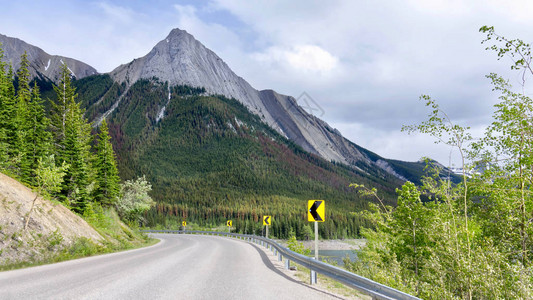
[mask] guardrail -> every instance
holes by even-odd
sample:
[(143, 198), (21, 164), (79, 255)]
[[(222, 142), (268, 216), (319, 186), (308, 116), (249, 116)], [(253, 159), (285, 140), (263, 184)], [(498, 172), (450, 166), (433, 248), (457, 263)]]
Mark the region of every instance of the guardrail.
[(278, 257), (279, 261), (285, 260), (285, 268), (288, 269), (291, 261), (318, 273), (322, 274), (357, 290), (369, 295), (374, 299), (406, 299), (410, 300), (418, 298), (403, 292), (376, 282), (345, 270), (297, 253), (285, 247), (270, 239), (253, 235), (248, 235), (225, 232), (169, 230), (143, 230), (143, 232), (150, 233), (163, 233), (186, 234), (203, 234), (234, 237), (247, 240), (254, 243), (260, 244), (272, 250)]

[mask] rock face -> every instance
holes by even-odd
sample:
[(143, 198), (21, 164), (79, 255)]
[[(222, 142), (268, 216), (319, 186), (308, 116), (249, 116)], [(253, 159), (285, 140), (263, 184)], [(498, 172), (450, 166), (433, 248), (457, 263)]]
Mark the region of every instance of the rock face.
[(42, 79), (47, 79), (54, 82), (57, 82), (60, 75), (61, 68), (63, 63), (66, 63), (71, 71), (72, 75), (79, 79), (88, 76), (99, 73), (94, 68), (80, 61), (70, 58), (55, 55), (51, 55), (39, 48), (31, 45), (19, 39), (5, 36), (0, 34), (0, 41), (4, 54), (4, 61), (11, 65), (15, 71), (20, 67), (21, 55), (25, 52), (27, 53), (30, 64), (30, 75), (37, 77), (42, 77)]
[[(238, 76), (213, 52), (196, 40), (193, 36), (182, 30), (175, 29), (170, 32), (167, 38), (161, 41), (145, 56), (117, 68), (111, 72), (111, 77), (120, 82), (126, 82), (130, 85), (141, 79), (147, 79), (155, 77), (163, 81), (167, 81), (172, 85), (187, 85), (197, 87), (204, 87), (209, 94), (219, 94), (237, 99), (247, 106), (249, 110), (256, 114), (260, 115), (266, 110), (256, 90), (242, 78)], [(274, 121), (266, 114), (263, 118), (268, 121)]]
[(279, 94), (271, 90), (258, 91), (243, 79), (235, 74), (224, 61), (185, 31), (174, 29), (145, 56), (117, 68), (111, 72), (111, 76), (117, 81), (132, 84), (141, 79), (149, 79), (155, 77), (162, 81), (167, 81), (172, 85), (188, 85), (196, 87), (204, 87), (209, 94), (221, 94), (227, 97), (233, 97), (242, 103), (253, 113), (261, 117), (263, 121), (307, 151), (319, 155), (327, 160), (345, 163), (352, 166), (361, 161), (368, 165), (381, 169), (398, 177), (394, 170), (383, 161), (377, 164), (377, 159), (373, 159), (361, 151), (351, 142), (342, 136), (337, 130), (332, 128), (324, 121), (310, 114), (299, 106), (295, 98)]

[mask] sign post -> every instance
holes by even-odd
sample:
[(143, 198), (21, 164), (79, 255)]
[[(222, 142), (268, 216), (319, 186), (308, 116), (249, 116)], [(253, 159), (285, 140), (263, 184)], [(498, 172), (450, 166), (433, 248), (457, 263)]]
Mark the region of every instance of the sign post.
[(231, 233), (232, 221), (233, 220), (228, 220), (226, 225), (228, 226), (228, 232)]
[(265, 236), (268, 240), (269, 231), (269, 227), (271, 224), (272, 219), (271, 216), (263, 216), (263, 225), (266, 226), (266, 234)]
[[(315, 257), (314, 257), (318, 262), (318, 251), (319, 253), (318, 244), (318, 222), (325, 222), (325, 200), (308, 200), (308, 222), (314, 222), (315, 240), (315, 244), (314, 251)], [(311, 270), (310, 279), (310, 284), (317, 284), (317, 275), (315, 271)]]
[(315, 239), (315, 256), (315, 260), (319, 261), (318, 260), (318, 223), (316, 220), (314, 223)]
[(182, 221), (183, 232), (184, 231), (186, 231), (187, 222), (186, 221)]

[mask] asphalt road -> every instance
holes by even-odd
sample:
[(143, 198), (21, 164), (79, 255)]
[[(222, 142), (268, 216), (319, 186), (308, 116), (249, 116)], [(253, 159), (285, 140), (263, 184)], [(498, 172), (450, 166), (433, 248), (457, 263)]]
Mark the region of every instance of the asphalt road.
[(0, 273), (0, 299), (195, 299), (339, 299), (331, 294), (317, 290), (294, 279), (278, 269), (269, 258), (269, 251), (259, 246), (238, 240), (221, 237), (191, 235), (153, 234), (162, 241), (150, 247), (118, 253), (86, 258), (48, 265)]

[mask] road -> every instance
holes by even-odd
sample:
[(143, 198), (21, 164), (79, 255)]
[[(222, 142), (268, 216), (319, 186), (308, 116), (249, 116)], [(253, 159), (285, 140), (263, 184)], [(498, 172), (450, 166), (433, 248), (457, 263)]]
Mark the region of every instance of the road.
[(332, 295), (297, 281), (278, 269), (271, 261), (269, 251), (259, 246), (239, 240), (222, 237), (191, 235), (152, 234), (162, 241), (151, 247), (75, 260), (49, 265), (5, 272), (0, 272), (0, 299), (185, 299), (340, 299)]

